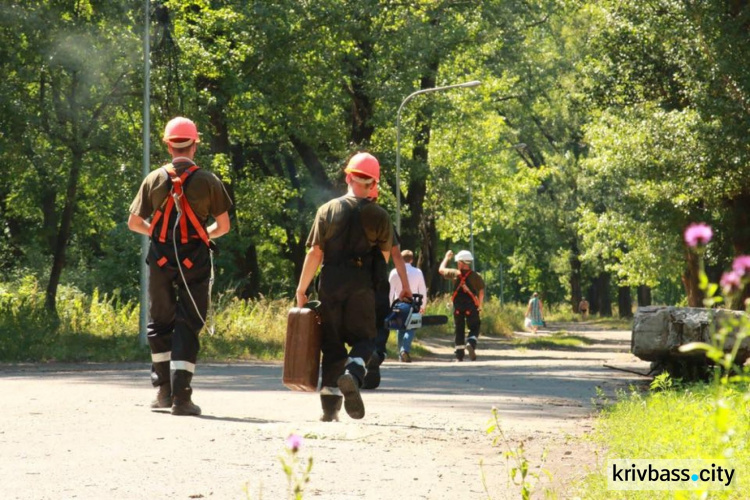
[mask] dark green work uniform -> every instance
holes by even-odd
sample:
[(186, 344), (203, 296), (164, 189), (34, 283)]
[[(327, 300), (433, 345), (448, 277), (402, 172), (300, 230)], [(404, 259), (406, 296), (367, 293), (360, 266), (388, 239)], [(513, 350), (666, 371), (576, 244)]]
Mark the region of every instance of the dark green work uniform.
[(323, 260), (319, 284), (320, 311), (323, 335), (322, 350), (322, 395), (326, 390), (335, 392), (338, 378), (347, 370), (357, 378), (361, 387), (366, 372), (365, 365), (373, 351), (373, 341), (376, 335), (376, 314), (373, 274), (374, 255), (378, 252), (390, 251), (392, 244), (392, 223), (388, 214), (383, 208), (368, 200), (347, 195), (330, 201), (319, 208), (307, 241), (307, 247), (318, 246), (323, 250)]
[[(144, 180), (130, 208), (131, 213), (151, 222), (152, 230), (149, 257), (149, 318), (147, 333), (152, 359), (152, 382), (155, 387), (170, 383), (170, 370), (177, 371), (182, 384), (189, 387), (200, 346), (198, 336), (204, 325), (208, 307), (211, 268), (209, 247), (189, 222), (186, 213), (179, 217), (180, 224), (176, 231), (177, 209), (165, 210), (172, 183), (166, 167), (152, 171)], [(194, 169), (195, 164), (187, 158), (176, 158), (173, 163), (175, 175), (185, 177), (182, 189), (187, 202), (204, 234), (209, 216), (215, 217), (227, 212), (232, 203), (222, 183), (213, 173), (200, 169)], [(177, 265), (178, 257), (184, 276), (184, 280)]]

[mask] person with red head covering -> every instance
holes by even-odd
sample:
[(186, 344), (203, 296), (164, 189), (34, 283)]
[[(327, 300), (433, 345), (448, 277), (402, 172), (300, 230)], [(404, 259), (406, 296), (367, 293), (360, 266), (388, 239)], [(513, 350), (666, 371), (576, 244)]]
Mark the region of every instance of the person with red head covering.
[(167, 123), (162, 137), (172, 158), (170, 163), (150, 173), (144, 180), (130, 208), (128, 227), (133, 231), (150, 237), (149, 256), (149, 320), (147, 330), (152, 362), (151, 381), (158, 390), (156, 399), (151, 404), (151, 408), (170, 408), (173, 415), (201, 415), (201, 409), (193, 403), (191, 383), (199, 349), (199, 333), (205, 325), (213, 273), (211, 253), (214, 244), (211, 240), (226, 234), (231, 226), (228, 211), (232, 203), (221, 181), (213, 174), (198, 167), (193, 160), (200, 140), (195, 122), (187, 118), (177, 117)]
[(365, 417), (365, 406), (360, 393), (367, 371), (366, 366), (373, 353), (376, 334), (375, 266), (376, 258), (388, 260), (393, 241), (392, 222), (387, 212), (368, 198), (373, 185), (380, 180), (380, 166), (378, 160), (370, 153), (358, 153), (349, 160), (345, 169), (348, 191), (346, 195), (334, 199), (319, 207), (307, 240), (308, 250), (296, 291), (297, 307), (303, 307), (308, 301), (307, 292), (319, 267), (321, 267), (318, 294), (323, 338), (322, 342), (321, 391), (322, 421), (337, 421), (342, 402), (347, 414), (355, 420)]

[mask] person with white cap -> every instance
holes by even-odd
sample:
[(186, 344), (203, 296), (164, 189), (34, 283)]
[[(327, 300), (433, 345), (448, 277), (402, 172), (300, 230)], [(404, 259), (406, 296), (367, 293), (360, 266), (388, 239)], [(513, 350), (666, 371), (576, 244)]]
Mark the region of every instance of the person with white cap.
[(376, 333), (376, 307), (374, 277), (375, 256), (388, 260), (392, 246), (392, 222), (387, 212), (368, 198), (372, 185), (380, 180), (380, 164), (372, 154), (359, 152), (349, 160), (345, 169), (348, 191), (346, 195), (327, 202), (318, 209), (307, 242), (308, 250), (296, 291), (297, 307), (303, 307), (307, 301), (307, 291), (318, 269), (322, 264), (318, 294), (321, 304), (318, 310), (321, 316), (322, 339), (321, 391), (322, 421), (338, 421), (338, 413), (343, 403), (346, 412), (353, 420), (365, 417), (365, 407), (360, 392), (366, 373), (366, 364), (373, 352)]
[(151, 172), (144, 180), (130, 208), (128, 226), (132, 231), (151, 237), (147, 261), (149, 266), (149, 317), (147, 332), (152, 362), (151, 381), (158, 389), (157, 396), (150, 408), (170, 408), (173, 415), (201, 415), (201, 409), (193, 403), (191, 385), (200, 345), (198, 335), (206, 323), (212, 277), (211, 252), (214, 244), (211, 240), (226, 234), (231, 226), (228, 212), (232, 202), (222, 183), (214, 174), (199, 168), (193, 160), (200, 140), (196, 125), (189, 118), (177, 117), (167, 123), (163, 137), (172, 158), (171, 163)]
[[(448, 268), (449, 260), (455, 255), (449, 249), (439, 267), (439, 272), (444, 278), (453, 280), (455, 287), (452, 297), (454, 312), (455, 357), (457, 361), (463, 361), (466, 349), (471, 360), (476, 360), (476, 352), (481, 323), (480, 316), (485, 293), (485, 284), (480, 275), (472, 270), (473, 255), (468, 250), (461, 250), (454, 256), (458, 269)], [(469, 337), (465, 339), (465, 332), (467, 325), (469, 330)]]

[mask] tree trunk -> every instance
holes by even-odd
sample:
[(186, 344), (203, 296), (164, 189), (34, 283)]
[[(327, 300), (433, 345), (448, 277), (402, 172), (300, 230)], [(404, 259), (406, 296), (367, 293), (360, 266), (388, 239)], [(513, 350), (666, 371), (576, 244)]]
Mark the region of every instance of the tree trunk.
[(569, 282), (571, 290), (571, 303), (573, 312), (577, 314), (579, 313), (579, 305), (582, 299), (581, 280), (581, 263), (579, 257), (579, 252), (576, 241), (574, 239), (571, 246), (571, 256), (569, 261), (570, 263), (571, 270), (569, 278)]
[(260, 294), (260, 269), (258, 261), (257, 248), (253, 242), (246, 246), (243, 261), (243, 266), (245, 284), (239, 289), (239, 294), (242, 299), (258, 298)]
[(300, 156), (305, 166), (311, 175), (315, 185), (327, 192), (323, 198), (327, 201), (334, 197), (334, 188), (333, 183), (329, 180), (324, 167), (320, 161), (313, 147), (303, 141), (298, 137), (294, 135), (289, 135), (290, 140), (295, 149)]
[[(299, 280), (307, 251), (306, 246), (307, 229), (301, 223), (301, 219), (298, 217), (293, 220), (288, 220), (285, 225), (287, 238), (286, 247), (286, 255), (293, 261), (295, 282)], [(296, 166), (292, 158), (285, 155), (285, 164), (287, 173), (292, 185), (297, 192), (301, 192), (301, 186)], [(303, 197), (299, 196), (296, 200), (296, 210), (298, 214), (302, 214), (305, 210), (305, 203)]]
[[(417, 115), (416, 126), (417, 132), (412, 151), (413, 164), (409, 172), (408, 195), (405, 200), (409, 208), (409, 216), (403, 219), (402, 230), (402, 248), (415, 249), (418, 245), (421, 250), (419, 258), (420, 267), (423, 271), (427, 285), (433, 295), (435, 291), (431, 285), (440, 281), (438, 270), (442, 258), (437, 251), (437, 235), (434, 220), (424, 213), (424, 201), (426, 197), (426, 186), (428, 174), (429, 148), (429, 142), (432, 114), (428, 107), (422, 107)], [(437, 62), (431, 66), (432, 71), (427, 75), (422, 77), (420, 89), (432, 88), (436, 85), (435, 75), (437, 71)]]
[(374, 132), (372, 120), (373, 111), (372, 104), (368, 90), (369, 84), (367, 80), (369, 63), (374, 57), (374, 48), (372, 40), (368, 33), (362, 32), (363, 38), (356, 41), (357, 49), (357, 56), (349, 59), (346, 66), (349, 67), (350, 84), (347, 90), (351, 97), (350, 144), (366, 147), (369, 143)]
[(442, 289), (441, 284), (441, 277), (438, 271), (442, 256), (438, 248), (438, 241), (434, 218), (429, 216), (424, 218), (420, 227), (421, 243), (421, 250), (417, 264), (422, 271), (425, 279), (425, 283), (431, 297), (438, 295)]
[(693, 307), (703, 307), (704, 292), (699, 287), (699, 258), (693, 251), (687, 251), (686, 256), (686, 267), (683, 273), (682, 278), (683, 285), (688, 299), (688, 306)]
[(631, 291), (630, 287), (618, 287), (618, 309), (620, 318), (633, 318), (632, 305), (632, 300)]
[(76, 199), (78, 183), (83, 160), (83, 152), (77, 149), (72, 149), (72, 160), (70, 173), (67, 184), (65, 204), (62, 214), (53, 252), (53, 260), (48, 285), (46, 291), (45, 306), (48, 311), (56, 315), (56, 295), (65, 261), (66, 248), (70, 237), (73, 217), (76, 205)]
[(612, 316), (611, 299), (609, 290), (610, 288), (610, 274), (606, 272), (602, 272), (592, 283), (589, 300), (592, 314), (598, 314), (601, 316)]
[(652, 301), (651, 292), (651, 288), (646, 285), (639, 285), (637, 289), (637, 303), (639, 307), (651, 306)]
[[(732, 199), (729, 204), (729, 208), (731, 212), (732, 228), (731, 232), (733, 248), (736, 255), (746, 255), (750, 253), (750, 193), (744, 192)], [(744, 310), (745, 299), (750, 298), (750, 285), (746, 285), (734, 302), (727, 306), (737, 310)]]

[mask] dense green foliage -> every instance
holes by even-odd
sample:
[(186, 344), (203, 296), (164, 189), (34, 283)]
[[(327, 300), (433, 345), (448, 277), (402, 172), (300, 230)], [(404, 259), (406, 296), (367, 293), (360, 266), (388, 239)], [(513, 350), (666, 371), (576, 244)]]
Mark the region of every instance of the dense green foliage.
[[(304, 242), (316, 205), (343, 191), (342, 167), (350, 153), (365, 149), (379, 156), (383, 170), (380, 202), (393, 214), (396, 209), (396, 134), (400, 134), (403, 246), (414, 249), (433, 293), (448, 291), (435, 272), (445, 250), (473, 247), (490, 294), (504, 302), (523, 302), (538, 289), (547, 303), (575, 304), (588, 295), (593, 312), (631, 314), (631, 291), (638, 289), (640, 302), (699, 303), (695, 262), (686, 261), (680, 234), (690, 220), (709, 221), (718, 232), (707, 253), (710, 273), (750, 247), (748, 124), (750, 73), (746, 68), (748, 6), (745, 1), (579, 0), (496, 1), (319, 1), (155, 0), (150, 3), (151, 118), (149, 158), (153, 169), (169, 159), (158, 138), (165, 121), (179, 113), (195, 119), (203, 136), (197, 162), (221, 175), (233, 196), (232, 231), (220, 241), (216, 290), (246, 298), (290, 298), (305, 255)], [(143, 40), (145, 15), (143, 1), (60, 1), (4, 2), (0, 9), (0, 160), (0, 270), (9, 280), (32, 275), (44, 284), (48, 309), (67, 299), (66, 287), (131, 301), (138, 293), (139, 239), (126, 228), (128, 206), (142, 178)], [(398, 106), (412, 91), (480, 79), (482, 86), (417, 96), (404, 107), (398, 132), (395, 125)]]

